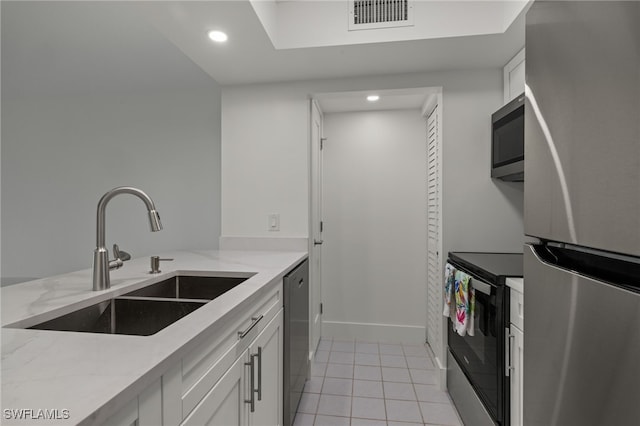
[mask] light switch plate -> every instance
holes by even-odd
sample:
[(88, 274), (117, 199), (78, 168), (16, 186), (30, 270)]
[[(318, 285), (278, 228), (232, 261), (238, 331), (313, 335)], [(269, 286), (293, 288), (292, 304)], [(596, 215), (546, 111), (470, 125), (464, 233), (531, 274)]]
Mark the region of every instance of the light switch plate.
[(268, 217), (268, 230), (271, 231), (279, 231), (280, 229), (280, 215), (276, 213), (274, 214), (269, 214)]

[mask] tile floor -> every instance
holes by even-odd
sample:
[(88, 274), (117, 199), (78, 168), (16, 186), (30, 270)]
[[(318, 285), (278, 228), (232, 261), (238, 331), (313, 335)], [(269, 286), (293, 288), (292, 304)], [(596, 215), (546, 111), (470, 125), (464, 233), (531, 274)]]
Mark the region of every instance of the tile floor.
[(311, 379), (306, 383), (293, 426), (315, 425), (320, 426), (393, 426), (434, 425), (463, 426), (447, 392), (440, 391), (437, 385), (437, 372), (425, 346), (354, 341), (334, 340), (323, 338), (319, 344), (311, 371)]

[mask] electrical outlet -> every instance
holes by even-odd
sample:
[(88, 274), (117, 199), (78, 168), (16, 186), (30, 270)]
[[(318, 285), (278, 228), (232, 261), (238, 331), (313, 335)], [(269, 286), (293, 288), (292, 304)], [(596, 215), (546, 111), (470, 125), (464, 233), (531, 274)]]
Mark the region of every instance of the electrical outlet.
[(280, 215), (276, 213), (277, 214), (269, 214), (268, 217), (268, 230), (271, 231), (279, 231), (280, 229)]

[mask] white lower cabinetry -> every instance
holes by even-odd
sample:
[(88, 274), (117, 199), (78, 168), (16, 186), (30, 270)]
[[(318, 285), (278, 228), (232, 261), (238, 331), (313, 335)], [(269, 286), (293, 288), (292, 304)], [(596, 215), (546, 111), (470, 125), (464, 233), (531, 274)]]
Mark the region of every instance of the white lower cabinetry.
[(245, 401), (248, 391), (245, 386), (246, 378), (245, 372), (246, 368), (246, 362), (248, 358), (248, 349), (239, 357), (233, 365), (187, 417), (182, 424), (185, 426), (196, 426), (215, 425), (238, 426), (247, 424), (247, 418), (248, 408)]
[(523, 294), (511, 287), (510, 296), (511, 301), (510, 316), (510, 337), (509, 341), (510, 347), (510, 364), (511, 368), (510, 375), (510, 422), (511, 426), (523, 426), (523, 372), (524, 336), (523, 331), (524, 327), (523, 308)]
[(511, 403), (510, 407), (511, 413), (511, 426), (522, 426), (523, 422), (523, 412), (522, 408), (523, 402), (523, 350), (524, 336), (522, 331), (517, 327), (511, 324), (510, 330), (513, 337), (511, 349), (512, 363), (513, 368), (510, 375), (511, 397)]
[(109, 419), (105, 424), (117, 426), (174, 426), (178, 425), (273, 426), (281, 425), (283, 420), (283, 312), (282, 283), (248, 308), (232, 316), (220, 330), (198, 345), (171, 368), (156, 382)]
[(231, 367), (187, 417), (182, 424), (186, 426), (217, 425), (233, 426), (250, 425), (280, 425), (282, 421), (282, 344), (283, 310), (281, 310), (262, 331), (248, 349), (244, 351)]
[(264, 426), (281, 425), (283, 417), (283, 350), (284, 346), (283, 333), (283, 310), (281, 309), (276, 316), (254, 341), (250, 348), (250, 354), (260, 354), (256, 361), (260, 363), (255, 368), (254, 382), (259, 392), (254, 392), (255, 402), (255, 412), (249, 412), (249, 425)]
[(162, 424), (162, 397), (161, 380), (158, 380), (114, 415), (109, 418), (105, 424), (112, 426), (154, 426)]

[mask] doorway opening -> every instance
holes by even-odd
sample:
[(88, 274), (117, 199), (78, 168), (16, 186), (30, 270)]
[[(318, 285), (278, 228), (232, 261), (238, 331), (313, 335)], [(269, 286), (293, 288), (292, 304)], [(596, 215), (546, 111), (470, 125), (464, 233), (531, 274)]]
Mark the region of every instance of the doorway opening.
[[(436, 318), (438, 328), (442, 322), (433, 311), (436, 302), (428, 299), (437, 295), (428, 289), (429, 254), (431, 249), (438, 251), (439, 242), (428, 241), (429, 195), (429, 168), (428, 119), (441, 105), (441, 87), (392, 90), (322, 93), (313, 95), (310, 105), (311, 121), (310, 168), (311, 172), (310, 209), (311, 307), (310, 356), (314, 353), (321, 336), (335, 338), (424, 343), (428, 337), (429, 320)], [(366, 101), (367, 95), (379, 95), (377, 102)], [(441, 132), (434, 135), (436, 142), (441, 140)], [(435, 238), (440, 238), (442, 232), (435, 232)], [(430, 338), (437, 339), (438, 335), (432, 332)], [(439, 167), (430, 171), (439, 174)], [(433, 225), (438, 231), (440, 221)]]

